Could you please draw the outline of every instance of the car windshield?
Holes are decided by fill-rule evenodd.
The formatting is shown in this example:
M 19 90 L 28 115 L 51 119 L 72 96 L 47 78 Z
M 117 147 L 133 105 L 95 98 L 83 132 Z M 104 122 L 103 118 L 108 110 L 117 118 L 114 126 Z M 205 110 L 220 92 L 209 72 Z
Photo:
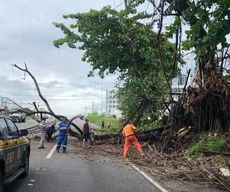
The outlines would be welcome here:
M 12 138 L 12 136 L 10 136 L 8 127 L 7 126 L 5 119 L 2 117 L 0 117 L 0 134 L 3 140 L 6 139 Z

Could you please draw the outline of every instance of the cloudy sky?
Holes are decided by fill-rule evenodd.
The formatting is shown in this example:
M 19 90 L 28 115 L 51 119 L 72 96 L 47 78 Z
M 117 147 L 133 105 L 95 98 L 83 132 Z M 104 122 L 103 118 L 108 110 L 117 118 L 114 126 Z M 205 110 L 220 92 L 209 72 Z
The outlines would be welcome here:
M 23 68 L 26 61 L 29 69 L 37 79 L 43 94 L 49 102 L 56 113 L 70 116 L 81 113 L 91 112 L 94 104 L 94 109 L 99 112 L 105 112 L 105 93 L 106 89 L 113 89 L 116 80 L 116 76 L 108 76 L 103 80 L 98 77 L 87 78 L 87 74 L 91 69 L 90 65 L 81 61 L 83 53 L 82 51 L 70 49 L 64 46 L 59 49 L 55 48 L 52 44 L 53 40 L 63 37 L 62 32 L 53 26 L 51 22 L 65 22 L 61 15 L 72 13 L 86 12 L 92 9 L 100 9 L 104 6 L 110 5 L 120 10 L 124 5 L 122 4 L 123 0 L 86 0 L 82 1 L 70 0 L 66 1 L 58 0 L 40 0 L 38 1 L 24 0 L 17 1 L 13 0 L 0 0 L 0 21 L 1 25 L 0 36 L 0 96 L 8 97 L 25 107 L 33 107 L 28 104 L 34 101 L 38 102 L 41 107 L 45 106 L 38 97 L 33 83 L 28 74 L 24 80 L 24 73 L 12 67 L 11 64 L 15 63 Z M 152 11 L 151 4 L 147 3 L 142 6 L 140 11 L 147 10 Z M 170 21 L 166 19 L 165 24 L 169 24 Z
M 53 40 L 63 36 L 62 32 L 53 26 L 51 22 L 63 22 L 62 15 L 71 13 L 82 12 L 86 12 L 91 9 L 100 9 L 104 6 L 109 5 L 115 7 L 121 3 L 121 0 L 86 0 L 82 1 L 70 0 L 66 1 L 56 0 L 40 0 L 38 1 L 24 0 L 17 1 L 13 0 L 0 0 L 0 20 L 1 26 L 0 35 L 1 39 L 0 46 L 0 96 L 8 97 L 25 107 L 29 107 L 29 103 L 34 101 L 39 102 L 40 106 L 44 106 L 43 105 L 36 92 L 32 81 L 28 75 L 24 79 L 24 74 L 11 66 L 12 62 L 24 68 L 24 60 L 27 64 L 29 69 L 37 79 L 44 95 L 48 100 L 56 113 L 63 114 L 69 116 L 81 113 L 85 114 L 87 107 L 87 112 L 91 112 L 93 103 L 97 111 L 101 112 L 102 108 L 102 101 L 105 101 L 105 90 L 113 88 L 116 76 L 108 76 L 103 81 L 98 77 L 87 78 L 87 74 L 91 68 L 89 64 L 82 62 L 81 59 L 83 52 L 65 47 L 58 49 L 52 45 Z M 102 110 L 105 111 L 105 105 Z

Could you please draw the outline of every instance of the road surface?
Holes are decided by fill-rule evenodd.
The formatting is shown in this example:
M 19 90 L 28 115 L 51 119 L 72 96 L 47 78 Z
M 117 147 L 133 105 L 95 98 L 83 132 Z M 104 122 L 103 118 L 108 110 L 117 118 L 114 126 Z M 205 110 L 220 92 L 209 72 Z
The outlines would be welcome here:
M 58 154 L 54 153 L 49 160 L 46 158 L 55 144 L 55 140 L 53 143 L 45 144 L 46 149 L 42 150 L 37 150 L 38 141 L 31 141 L 32 150 L 30 164 L 30 173 L 27 179 L 18 179 L 11 185 L 5 187 L 5 191 L 14 192 L 44 192 L 48 191 L 53 192 L 92 192 L 124 192 L 159 192 L 159 190 L 138 172 L 134 170 L 130 165 L 126 165 L 122 162 L 115 162 L 100 156 L 94 156 L 92 161 L 85 162 L 78 158 L 72 158 L 77 152 L 70 144 L 67 149 L 71 152 L 67 154 Z M 168 192 L 181 191 L 189 191 L 210 192 L 220 192 L 219 190 L 211 189 L 195 189 L 187 183 L 182 187 L 181 183 L 171 182 L 163 181 L 165 182 L 161 182 L 168 191 Z M 32 125 L 36 125 L 36 122 L 28 121 L 25 123 L 21 123 L 19 128 L 25 128 Z M 183 190 L 176 190 L 183 187 Z M 175 189 L 176 185 L 177 189 Z
M 16 123 L 17 127 L 20 129 L 28 128 L 38 125 L 38 123 L 34 120 L 28 120 L 24 123 Z M 73 121 L 79 128 L 83 128 L 84 121 L 80 119 L 76 119 Z M 94 128 L 99 128 L 99 126 L 95 124 L 91 124 L 90 122 L 91 127 Z M 46 120 L 46 122 L 50 122 L 55 120 L 53 119 L 50 119 Z M 74 128 L 73 126 L 72 128 Z M 58 121 L 57 122 L 58 124 Z
M 50 159 L 45 159 L 54 145 L 54 143 L 49 143 L 44 150 L 37 150 L 38 142 L 32 140 L 32 150 L 30 162 L 30 172 L 27 178 L 23 179 L 18 179 L 12 184 L 4 188 L 4 191 L 15 192 L 48 192 L 46 191 L 55 192 L 119 192 L 160 192 L 150 182 L 128 165 L 121 162 L 111 162 L 103 157 L 94 156 L 92 161 L 86 162 L 80 159 L 72 157 L 71 153 L 67 154 L 58 153 L 54 152 Z M 106 161 L 108 163 L 101 163 Z
M 32 127 L 36 125 L 38 125 L 38 123 L 36 121 L 32 120 L 28 120 L 24 123 L 16 123 L 17 127 L 20 129 L 28 128 Z

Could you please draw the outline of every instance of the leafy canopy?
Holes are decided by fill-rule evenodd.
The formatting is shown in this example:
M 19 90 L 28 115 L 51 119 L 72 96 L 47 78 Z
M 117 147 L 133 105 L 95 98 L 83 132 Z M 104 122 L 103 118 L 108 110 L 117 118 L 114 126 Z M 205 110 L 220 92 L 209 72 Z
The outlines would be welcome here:
M 118 80 L 123 83 L 123 88 L 120 88 L 119 93 L 119 99 L 122 100 L 122 108 L 126 115 L 130 114 L 134 107 L 139 104 L 143 98 L 150 100 L 165 96 L 168 92 L 163 74 L 165 74 L 170 78 L 176 77 L 177 69 L 173 71 L 175 62 L 174 56 L 175 54 L 175 46 L 171 43 L 162 35 L 162 53 L 165 64 L 165 73 L 162 70 L 158 57 L 158 47 L 157 40 L 158 36 L 151 25 L 143 22 L 152 18 L 152 15 L 145 12 L 138 12 L 135 7 L 144 2 L 143 0 L 137 1 L 126 1 L 126 9 L 118 11 L 113 9 L 108 5 L 100 10 L 91 10 L 86 13 L 82 13 L 63 15 L 64 19 L 71 19 L 76 22 L 68 26 L 62 23 L 54 23 L 55 27 L 60 28 L 63 32 L 65 36 L 64 37 L 54 41 L 54 45 L 58 48 L 64 44 L 67 44 L 70 48 L 84 50 L 84 55 L 82 60 L 88 63 L 92 66 L 92 71 L 90 71 L 89 76 L 93 76 L 95 71 L 98 70 L 99 74 L 102 78 L 106 75 L 118 72 L 119 76 Z
M 139 72 L 146 71 L 154 68 L 155 72 L 160 70 L 156 48 L 156 42 L 157 34 L 152 30 L 152 26 L 147 24 L 143 23 L 143 19 L 148 19 L 153 16 L 144 12 L 137 12 L 137 10 L 131 6 L 127 6 L 126 9 L 119 11 L 113 10 L 109 5 L 101 10 L 91 10 L 87 13 L 79 13 L 66 15 L 62 16 L 66 19 L 72 19 L 76 21 L 76 23 L 72 24 L 68 27 L 61 23 L 54 23 L 55 27 L 60 28 L 63 32 L 65 36 L 62 38 L 54 41 L 54 45 L 58 48 L 65 43 L 71 48 L 77 48 L 84 51 L 84 55 L 82 59 L 84 61 L 91 64 L 92 70 L 89 75 L 93 75 L 93 71 L 99 70 L 99 74 L 102 78 L 106 74 L 118 72 L 125 74 L 133 75 L 137 76 Z M 167 43 L 168 51 L 165 51 L 165 60 L 170 60 L 171 56 L 170 53 L 174 50 L 171 44 Z
M 219 51 L 229 47 L 229 41 L 227 40 L 227 36 L 230 32 L 230 20 L 229 16 L 230 0 L 204 0 L 206 1 L 200 0 L 196 1 L 188 0 L 187 3 L 187 8 L 186 6 L 182 13 L 182 18 L 191 26 L 186 32 L 187 37 L 183 44 L 184 50 L 190 50 L 191 48 L 195 48 L 198 57 L 202 57 L 205 55 L 215 54 Z M 170 35 L 175 34 L 177 27 L 181 25 L 181 21 L 180 21 L 177 16 L 173 25 L 166 27 Z

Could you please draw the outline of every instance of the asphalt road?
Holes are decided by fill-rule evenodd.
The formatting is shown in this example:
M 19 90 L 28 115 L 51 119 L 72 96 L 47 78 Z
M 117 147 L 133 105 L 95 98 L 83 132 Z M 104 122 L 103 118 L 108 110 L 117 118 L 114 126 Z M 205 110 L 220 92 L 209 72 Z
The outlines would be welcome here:
M 28 120 L 24 123 L 16 123 L 17 127 L 20 129 L 28 128 L 32 127 L 36 125 L 38 125 L 38 123 L 36 121 L 32 120 Z M 84 121 L 80 119 L 76 119 L 73 121 L 79 128 L 83 128 Z M 94 128 L 99 128 L 99 126 L 95 124 L 90 123 L 91 127 Z M 46 122 L 55 121 L 52 119 L 48 119 Z M 74 128 L 73 126 L 72 128 Z
M 20 129 L 28 128 L 39 124 L 35 121 L 33 120 L 28 120 L 24 123 L 16 123 L 17 127 Z
M 160 191 L 156 188 L 146 179 L 131 167 L 121 162 L 115 162 L 100 156 L 94 156 L 92 161 L 85 162 L 80 159 L 73 158 L 71 153 L 67 154 L 58 154 L 54 153 L 50 159 L 45 159 L 55 144 L 55 140 L 54 143 L 45 144 L 46 149 L 42 150 L 37 150 L 38 142 L 33 140 L 31 144 L 32 148 L 30 163 L 30 173 L 28 177 L 24 179 L 18 179 L 12 184 L 5 187 L 4 192 L 44 192 L 48 191 L 53 192 L 63 192 L 61 191 L 70 192 L 111 192 L 115 191 L 124 192 L 156 192 Z M 220 190 L 210 189 L 197 189 L 193 190 L 193 186 L 190 186 L 188 183 L 183 186 L 183 190 L 179 190 L 181 187 L 181 183 L 178 183 L 166 181 L 160 181 L 169 192 L 173 191 L 186 191 L 188 187 L 188 191 L 211 192 L 220 192 Z M 21 123 L 19 128 L 26 128 L 37 123 L 33 121 L 28 121 L 25 123 Z M 72 151 L 76 151 L 69 146 L 68 145 L 68 150 Z M 175 190 L 169 190 L 173 188 Z M 105 162 L 107 163 L 100 163 Z
M 148 181 L 141 175 L 128 165 L 121 162 L 111 162 L 103 157 L 95 156 L 93 161 L 84 161 L 80 159 L 74 158 L 69 154 L 55 153 L 52 155 L 50 159 L 46 159 L 47 155 L 53 147 L 54 143 L 47 144 L 45 149 L 41 150 L 37 149 L 38 142 L 32 141 L 32 151 L 30 161 L 30 172 L 27 178 L 23 179 L 18 179 L 12 184 L 4 188 L 4 191 L 13 192 L 64 192 L 119 192 L 158 192 L 158 190 Z M 108 163 L 101 163 L 106 161 Z

